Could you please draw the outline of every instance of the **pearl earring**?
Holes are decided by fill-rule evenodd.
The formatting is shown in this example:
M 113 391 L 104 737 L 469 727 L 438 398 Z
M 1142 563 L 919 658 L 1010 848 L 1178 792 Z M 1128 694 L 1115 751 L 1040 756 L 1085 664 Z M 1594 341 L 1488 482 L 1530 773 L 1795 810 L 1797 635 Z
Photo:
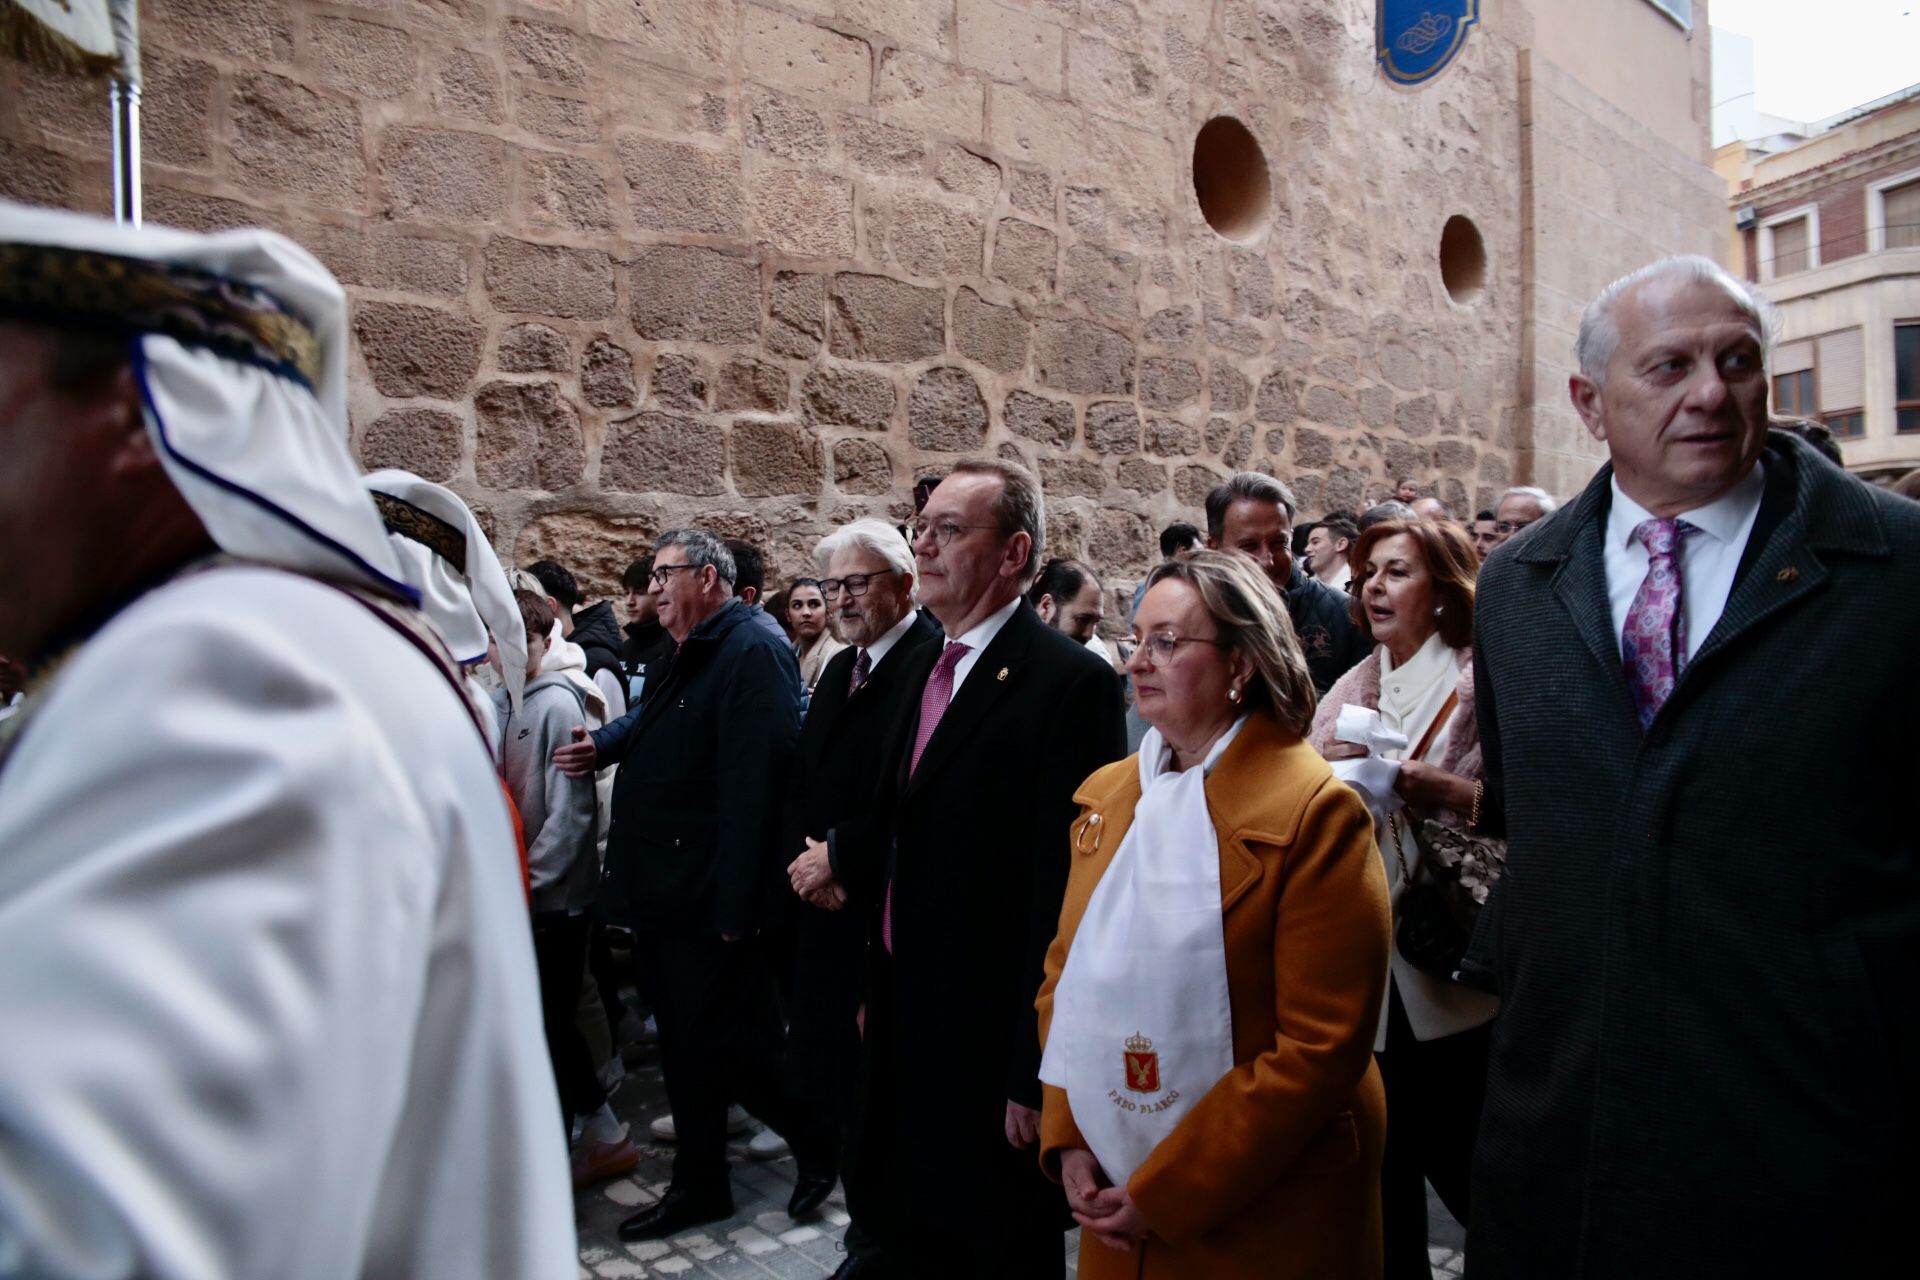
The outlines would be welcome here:
M 1436 606 L 1433 613 L 1437 616 L 1444 614 L 1444 605 L 1440 606 Z
M 1228 694 L 1229 701 L 1235 703 L 1239 703 L 1241 695 L 1238 687 L 1230 687 Z

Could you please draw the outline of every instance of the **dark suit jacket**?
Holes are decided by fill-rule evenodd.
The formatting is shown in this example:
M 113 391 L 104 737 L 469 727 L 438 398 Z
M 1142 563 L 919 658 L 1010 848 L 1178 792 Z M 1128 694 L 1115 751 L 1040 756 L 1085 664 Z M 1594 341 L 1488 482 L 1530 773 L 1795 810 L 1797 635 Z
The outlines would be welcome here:
M 799 725 L 799 684 L 790 649 L 755 623 L 747 607 L 735 600 L 691 631 L 675 656 L 650 677 L 641 705 L 592 735 L 601 765 L 620 763 L 613 787 L 611 824 L 600 902 L 608 920 L 653 932 L 751 935 L 763 927 L 774 891 L 782 806 Z
M 894 955 L 887 957 L 875 932 L 870 942 L 879 1018 L 870 1007 L 868 1037 L 875 1068 L 899 1080 L 902 1105 L 913 1109 L 912 1155 L 927 1167 L 897 1172 L 915 1186 L 967 1187 L 974 1176 L 993 1181 L 1004 1141 L 1006 1100 L 1039 1107 L 1039 1047 L 1034 1001 L 1057 924 L 1069 865 L 1075 790 L 1089 774 L 1124 754 L 1123 706 L 1118 676 L 1107 663 L 1045 624 L 1023 601 L 954 694 L 910 781 L 907 772 L 922 690 L 941 648 L 921 648 L 901 673 L 911 693 L 887 746 L 888 768 L 870 816 L 836 825 L 832 842 L 835 873 L 854 895 L 877 905 L 891 877 Z M 1047 1189 L 1048 1205 L 1057 1209 L 1058 1190 Z M 1036 1188 L 1048 1187 L 1030 1160 Z M 975 1181 L 982 1196 L 996 1189 Z
M 1775 431 L 1765 458 L 1768 491 L 1724 613 L 1644 735 L 1635 716 L 1609 608 L 1601 542 L 1610 496 L 1608 468 L 1571 504 L 1492 553 L 1479 579 L 1475 645 L 1477 711 L 1492 799 L 1503 798 L 1510 862 L 1476 938 L 1474 960 L 1495 976 L 1501 999 L 1475 1165 L 1466 1271 L 1476 1277 L 1877 1274 L 1908 1253 L 1906 1216 L 1920 1191 L 1920 1011 L 1911 984 L 1920 967 L 1920 874 L 1912 799 L 1920 705 L 1920 507 L 1846 477 L 1797 439 Z
M 940 628 L 923 611 L 850 699 L 846 691 L 859 649 L 849 645 L 824 667 L 802 727 L 786 803 L 781 855 L 783 865 L 799 855 L 807 838 L 825 840 L 836 824 L 869 813 L 889 762 L 883 753 L 896 723 L 921 691 L 909 675 L 924 647 L 939 651 Z M 788 1052 L 797 1093 L 813 1098 L 840 1098 L 847 1095 L 858 1066 L 855 1014 L 866 987 L 864 964 L 873 900 L 856 898 L 836 912 L 807 905 L 788 892 L 796 942 Z

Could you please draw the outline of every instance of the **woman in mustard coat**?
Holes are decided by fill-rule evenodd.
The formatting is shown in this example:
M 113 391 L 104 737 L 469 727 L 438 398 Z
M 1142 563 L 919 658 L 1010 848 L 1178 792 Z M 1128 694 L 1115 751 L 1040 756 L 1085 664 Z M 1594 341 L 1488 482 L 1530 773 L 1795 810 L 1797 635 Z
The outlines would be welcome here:
M 1130 667 L 1139 710 L 1152 727 L 1140 755 L 1096 771 L 1080 788 L 1069 883 L 1037 1004 L 1045 1050 L 1041 1159 L 1083 1227 L 1078 1272 L 1085 1279 L 1377 1278 L 1381 1272 L 1379 1178 L 1385 1119 L 1384 1094 L 1370 1053 L 1391 946 L 1387 891 L 1367 809 L 1301 738 L 1313 718 L 1313 689 L 1278 595 L 1251 560 L 1205 551 L 1156 570 L 1135 617 L 1139 643 Z

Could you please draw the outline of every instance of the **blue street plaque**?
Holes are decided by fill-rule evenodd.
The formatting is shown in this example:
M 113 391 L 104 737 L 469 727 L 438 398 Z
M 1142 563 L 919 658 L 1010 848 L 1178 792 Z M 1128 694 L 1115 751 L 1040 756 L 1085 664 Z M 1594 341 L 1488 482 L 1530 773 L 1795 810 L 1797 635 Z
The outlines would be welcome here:
M 1479 0 L 1376 0 L 1377 57 L 1385 74 L 1396 83 L 1412 85 L 1427 81 L 1447 66 L 1465 42 L 1468 28 L 1479 21 Z

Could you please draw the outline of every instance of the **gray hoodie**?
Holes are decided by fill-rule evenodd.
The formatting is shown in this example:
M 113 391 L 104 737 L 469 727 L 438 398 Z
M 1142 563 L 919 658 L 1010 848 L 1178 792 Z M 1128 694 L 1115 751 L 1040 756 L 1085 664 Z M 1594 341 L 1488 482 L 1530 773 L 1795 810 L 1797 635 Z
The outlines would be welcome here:
M 532 912 L 580 911 L 590 903 L 597 887 L 599 870 L 596 843 L 596 803 L 593 779 L 569 779 L 552 764 L 553 751 L 570 740 L 570 729 L 586 722 L 582 695 L 562 673 L 543 673 L 526 685 L 521 712 L 508 718 L 503 734 L 502 770 L 519 812 L 527 839 Z

